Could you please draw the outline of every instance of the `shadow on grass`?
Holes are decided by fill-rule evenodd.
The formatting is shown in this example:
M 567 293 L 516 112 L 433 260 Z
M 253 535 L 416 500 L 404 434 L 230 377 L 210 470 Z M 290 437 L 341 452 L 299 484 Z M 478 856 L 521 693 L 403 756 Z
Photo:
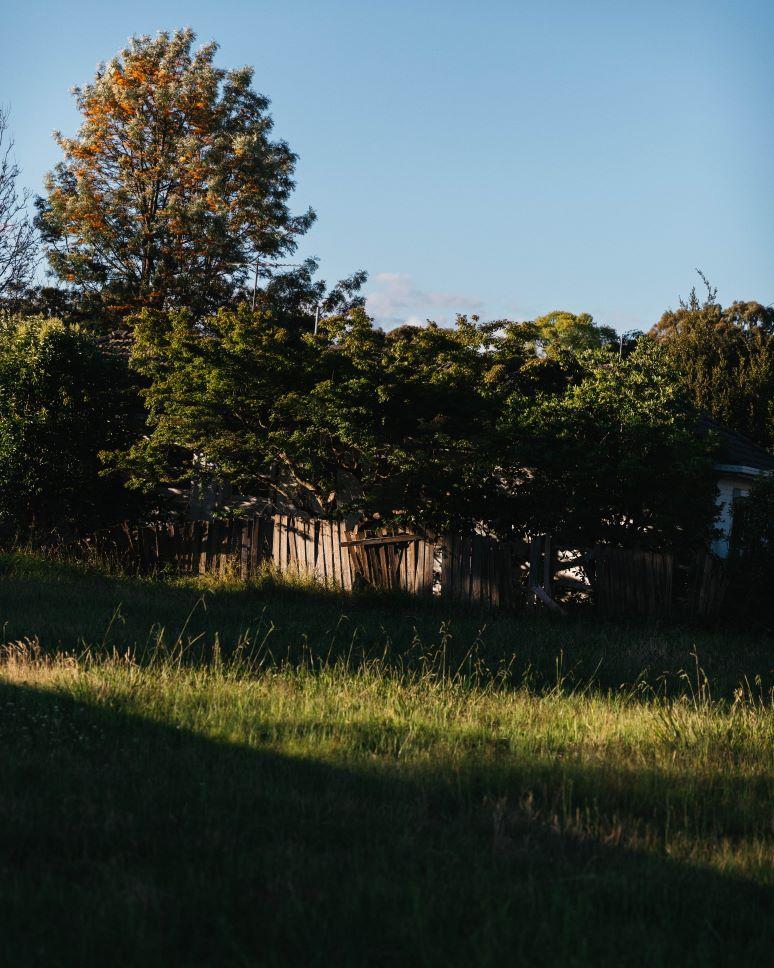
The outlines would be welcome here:
M 0 963 L 17 966 L 178 965 L 587 965 L 720 965 L 764 963 L 769 950 L 767 894 L 755 884 L 657 856 L 558 834 L 528 810 L 504 822 L 508 780 L 467 784 L 432 766 L 420 776 L 387 775 L 231 745 L 51 692 L 3 683 L 0 687 Z

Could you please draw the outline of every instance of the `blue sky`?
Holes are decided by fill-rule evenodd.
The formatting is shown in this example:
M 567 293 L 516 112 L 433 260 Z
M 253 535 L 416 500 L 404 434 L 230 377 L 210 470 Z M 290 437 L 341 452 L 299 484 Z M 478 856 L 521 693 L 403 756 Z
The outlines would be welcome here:
M 130 35 L 191 25 L 201 41 L 218 40 L 221 66 L 254 65 L 256 88 L 271 97 L 276 131 L 298 154 L 296 209 L 313 205 L 319 218 L 299 253 L 319 255 L 328 282 L 361 268 L 369 270 L 369 308 L 385 326 L 410 319 L 452 320 L 456 311 L 525 319 L 554 308 L 591 312 L 598 320 L 622 330 L 648 326 L 694 284 L 697 265 L 711 278 L 724 302 L 746 297 L 774 303 L 774 68 L 774 3 L 750 0 L 515 2 L 284 0 L 63 2 L 5 2 L 0 41 L 0 102 L 11 106 L 17 156 L 28 187 L 39 192 L 44 172 L 58 160 L 52 129 L 73 133 L 79 121 L 68 88 L 89 80 L 97 63 L 113 55 Z

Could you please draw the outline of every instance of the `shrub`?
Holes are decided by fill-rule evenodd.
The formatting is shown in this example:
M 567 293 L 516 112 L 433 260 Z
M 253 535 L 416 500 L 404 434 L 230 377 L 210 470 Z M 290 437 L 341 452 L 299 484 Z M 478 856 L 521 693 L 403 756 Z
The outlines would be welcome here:
M 118 478 L 102 475 L 101 451 L 126 444 L 137 421 L 137 408 L 126 362 L 117 354 L 103 349 L 98 341 L 86 331 L 53 318 L 7 316 L 0 320 L 0 528 L 4 537 L 26 537 L 55 529 L 68 532 L 86 529 L 121 517 L 125 493 Z

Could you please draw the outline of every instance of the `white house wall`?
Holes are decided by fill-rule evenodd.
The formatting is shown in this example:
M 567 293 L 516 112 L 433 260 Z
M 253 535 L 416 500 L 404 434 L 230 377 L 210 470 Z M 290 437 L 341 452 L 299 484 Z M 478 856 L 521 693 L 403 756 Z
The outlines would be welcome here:
M 731 476 L 720 476 L 717 483 L 718 491 L 716 502 L 720 509 L 716 525 L 720 533 L 712 545 L 713 552 L 720 558 L 727 558 L 729 551 L 731 534 L 733 523 L 733 503 L 736 491 L 737 496 L 744 497 L 749 494 L 751 483 L 750 477 L 737 475 Z

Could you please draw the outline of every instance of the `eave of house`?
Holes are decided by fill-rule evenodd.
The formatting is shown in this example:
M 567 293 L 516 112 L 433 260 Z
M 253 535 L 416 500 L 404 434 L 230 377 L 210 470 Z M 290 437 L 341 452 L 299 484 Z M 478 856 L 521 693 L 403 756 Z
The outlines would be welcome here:
M 773 472 L 760 468 L 743 465 L 727 464 L 715 463 L 712 468 L 719 474 L 747 477 L 767 476 Z

